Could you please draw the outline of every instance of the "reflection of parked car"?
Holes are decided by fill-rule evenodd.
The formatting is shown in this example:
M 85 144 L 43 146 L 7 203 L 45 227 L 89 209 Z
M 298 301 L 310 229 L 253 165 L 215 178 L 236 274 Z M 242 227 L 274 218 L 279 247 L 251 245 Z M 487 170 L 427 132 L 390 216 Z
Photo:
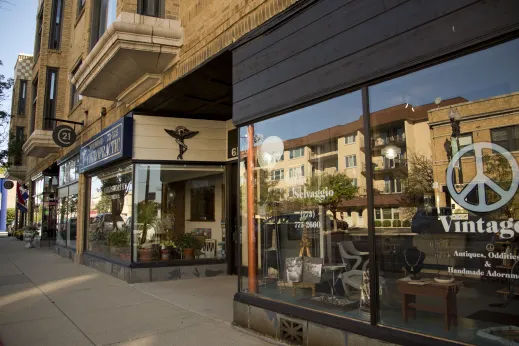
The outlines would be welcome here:
M 114 221 L 111 213 L 105 213 L 103 214 L 99 214 L 91 220 L 90 227 L 90 231 L 103 231 L 105 234 L 115 229 L 121 229 L 124 224 L 123 218 L 119 215 L 115 216 L 115 226 Z
M 481 217 L 469 212 L 462 214 L 453 214 L 452 209 L 443 207 L 438 209 L 432 207 L 430 208 L 420 209 L 416 212 L 411 221 L 411 230 L 413 233 L 424 234 L 442 234 L 447 233 L 445 230 L 440 217 L 445 217 L 445 221 L 451 225 L 451 232 L 454 231 L 450 220 L 458 220 L 462 221 L 466 220 L 475 222 Z

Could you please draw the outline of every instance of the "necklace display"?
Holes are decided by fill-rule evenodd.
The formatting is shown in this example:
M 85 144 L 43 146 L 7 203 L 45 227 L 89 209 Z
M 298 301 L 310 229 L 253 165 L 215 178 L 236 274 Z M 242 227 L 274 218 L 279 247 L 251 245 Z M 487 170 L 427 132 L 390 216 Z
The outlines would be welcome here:
M 414 271 L 414 267 L 418 265 L 421 259 L 422 252 L 420 250 L 419 252 L 419 256 L 417 262 L 413 265 L 412 265 L 408 262 L 406 254 L 408 250 L 408 249 L 404 251 L 404 257 L 406 264 L 410 267 L 410 271 L 412 272 Z

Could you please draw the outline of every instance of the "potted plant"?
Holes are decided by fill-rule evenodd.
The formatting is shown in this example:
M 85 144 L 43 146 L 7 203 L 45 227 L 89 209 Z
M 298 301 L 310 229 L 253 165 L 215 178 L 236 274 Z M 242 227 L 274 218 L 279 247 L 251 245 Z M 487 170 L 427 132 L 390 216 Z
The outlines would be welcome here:
M 192 234 L 190 233 L 186 233 L 179 235 L 176 240 L 176 243 L 179 248 L 182 249 L 184 259 L 192 259 L 194 258 L 194 254 L 196 249 L 200 248 L 200 245 L 197 238 Z
M 123 260 L 129 260 L 131 255 L 130 254 L 129 246 L 130 244 L 130 234 L 125 230 L 117 230 L 112 232 L 108 236 L 108 240 L 110 248 L 110 252 L 115 255 L 118 256 Z
M 168 240 L 164 240 L 160 242 L 161 246 L 161 259 L 164 260 L 170 260 L 171 258 L 171 252 L 175 247 L 175 243 L 172 241 Z

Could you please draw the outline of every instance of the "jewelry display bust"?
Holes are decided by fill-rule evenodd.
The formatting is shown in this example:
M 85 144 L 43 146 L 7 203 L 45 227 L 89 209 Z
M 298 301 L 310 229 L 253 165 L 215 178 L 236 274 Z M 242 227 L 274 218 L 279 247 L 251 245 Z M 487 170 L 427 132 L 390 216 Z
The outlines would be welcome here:
M 417 247 L 412 247 L 404 250 L 404 267 L 407 272 L 411 274 L 411 280 L 419 280 L 420 278 L 418 275 L 423 267 L 423 263 L 426 257 L 425 253 L 420 251 Z

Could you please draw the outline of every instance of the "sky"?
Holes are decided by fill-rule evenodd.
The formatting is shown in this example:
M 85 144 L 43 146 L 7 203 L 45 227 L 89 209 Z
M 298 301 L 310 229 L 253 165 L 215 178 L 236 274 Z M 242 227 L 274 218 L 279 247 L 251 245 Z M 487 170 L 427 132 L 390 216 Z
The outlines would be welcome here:
M 38 4 L 38 0 L 0 0 L 0 60 L 4 63 L 0 68 L 0 73 L 7 77 L 13 77 L 14 72 L 14 68 L 18 54 L 23 53 L 32 55 L 34 47 L 34 41 L 36 21 L 36 13 Z M 9 99 L 4 101 L 1 105 L 2 109 L 10 111 L 11 101 L 9 92 Z

